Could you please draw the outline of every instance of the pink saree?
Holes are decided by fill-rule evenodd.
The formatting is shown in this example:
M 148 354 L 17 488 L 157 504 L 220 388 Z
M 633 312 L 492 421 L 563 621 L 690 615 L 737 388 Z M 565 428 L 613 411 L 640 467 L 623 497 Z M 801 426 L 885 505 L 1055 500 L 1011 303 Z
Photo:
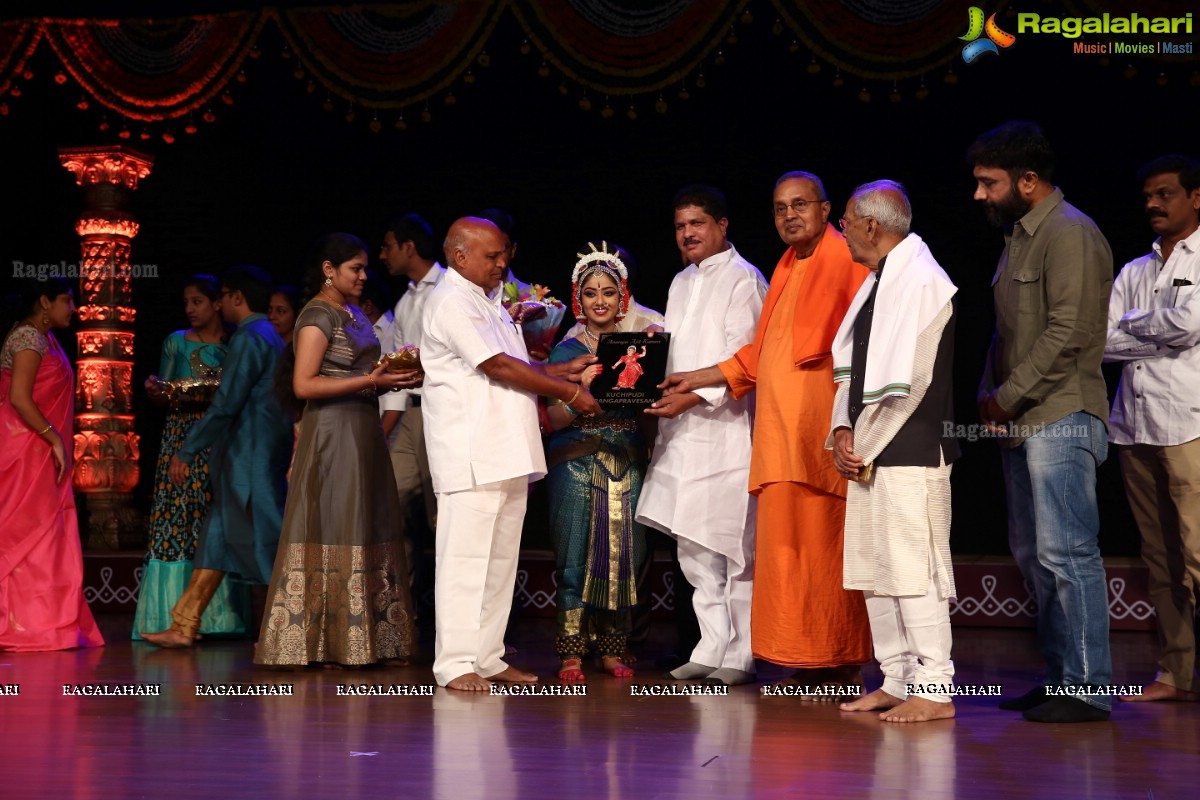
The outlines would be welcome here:
M 83 572 L 81 546 L 69 462 L 63 483 L 55 484 L 56 472 L 50 448 L 19 416 L 9 401 L 12 372 L 7 367 L 0 372 L 0 651 L 45 651 L 104 645 L 103 639 L 82 593 Z M 48 337 L 50 346 L 40 362 L 33 389 L 33 399 L 48 421 L 64 436 L 68 461 L 72 456 L 74 377 L 68 358 L 53 336 Z

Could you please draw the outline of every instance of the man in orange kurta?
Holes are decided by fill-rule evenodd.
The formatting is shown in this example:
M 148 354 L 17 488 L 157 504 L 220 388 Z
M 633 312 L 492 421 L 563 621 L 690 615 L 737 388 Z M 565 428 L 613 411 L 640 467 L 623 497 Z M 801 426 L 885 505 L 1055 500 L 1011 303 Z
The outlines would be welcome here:
M 799 670 L 789 681 L 805 685 L 861 685 L 859 666 L 871 658 L 871 640 L 862 593 L 841 588 L 846 485 L 823 446 L 835 395 L 831 351 L 833 337 L 868 270 L 853 262 L 844 239 L 828 222 L 830 206 L 819 178 L 811 173 L 788 172 L 777 181 L 774 193 L 775 224 L 781 237 L 789 246 L 774 271 L 754 341 L 728 360 L 710 368 L 667 376 L 667 393 L 690 391 L 705 386 L 727 383 L 736 398 L 757 390 L 749 491 L 758 497 L 755 583 L 751 619 L 753 653 L 758 658 Z

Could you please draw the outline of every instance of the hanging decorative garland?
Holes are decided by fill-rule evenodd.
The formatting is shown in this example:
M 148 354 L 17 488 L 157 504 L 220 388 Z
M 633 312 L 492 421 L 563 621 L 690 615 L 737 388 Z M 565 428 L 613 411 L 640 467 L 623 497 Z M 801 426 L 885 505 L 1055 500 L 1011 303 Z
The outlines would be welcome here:
M 730 3 L 699 3 L 686 0 L 655 0 L 651 3 L 626 0 L 533 0 L 511 5 L 512 11 L 546 61 L 572 80 L 604 94 L 623 95 L 654 92 L 676 85 L 698 66 L 723 41 L 749 0 Z
M 273 12 L 287 42 L 305 68 L 326 89 L 358 105 L 373 108 L 398 108 L 424 101 L 451 85 L 480 55 L 504 8 L 504 2 L 429 3 L 406 6 L 356 7 L 349 9 L 310 9 Z
M 957 38 L 966 28 L 966 9 L 964 5 L 928 0 L 847 0 L 843 2 L 802 3 L 785 0 L 770 0 L 781 19 L 796 37 L 817 57 L 859 77 L 891 81 L 918 76 L 947 67 L 959 54 L 962 45 Z
M 30 20 L 0 23 L 0 96 L 8 95 L 13 87 L 13 81 L 23 73 L 26 63 L 37 47 L 43 35 L 41 22 Z
M 242 12 L 220 15 L 149 21 L 46 20 L 42 24 L 45 36 L 71 76 L 100 103 L 129 118 L 141 121 L 155 121 L 176 118 L 198 109 L 222 91 L 239 70 L 258 38 L 267 15 L 261 12 Z
M 571 82 L 583 88 L 577 106 L 609 120 L 626 104 L 625 118 L 637 119 L 636 95 L 645 95 L 659 115 L 667 111 L 666 91 L 682 99 L 706 84 L 702 64 L 718 66 L 726 59 L 721 47 L 737 43 L 736 25 L 752 25 L 751 0 L 718 3 L 672 0 L 415 0 L 406 3 L 279 10 L 273 8 L 224 14 L 149 20 L 25 20 L 0 23 L 0 116 L 9 113 L 8 99 L 22 93 L 18 79 L 31 79 L 27 64 L 43 39 L 47 40 L 66 70 L 53 77 L 62 85 L 72 76 L 84 90 L 76 106 L 86 111 L 91 99 L 116 114 L 120 137 L 150 138 L 149 124 L 186 117 L 183 132 L 196 132 L 195 118 L 213 122 L 212 99 L 233 103 L 229 82 L 244 81 L 243 62 L 253 54 L 267 20 L 279 26 L 297 79 L 308 79 L 307 92 L 325 91 L 324 109 L 333 110 L 335 96 L 349 102 L 346 121 L 357 120 L 356 108 L 374 112 L 364 116 L 373 132 L 382 129 L 379 110 L 424 106 L 417 118 L 431 120 L 430 100 L 439 95 L 446 106 L 459 102 L 453 83 L 472 84 L 491 59 L 485 48 L 499 20 L 509 10 L 526 34 L 521 53 L 540 52 L 539 76 L 557 73 L 559 94 L 571 95 Z M 913 95 L 919 101 L 930 94 L 923 77 L 943 70 L 942 82 L 953 85 L 969 18 L 964 5 L 936 0 L 844 0 L 818 3 L 799 0 L 754 0 L 778 13 L 771 32 L 793 37 L 788 50 L 812 56 L 805 70 L 815 76 L 825 63 L 836 67 L 833 86 L 845 85 L 847 76 L 888 83 L 883 97 L 900 102 L 900 80 L 922 77 Z M 1179 4 L 1170 0 L 1047 0 L 1043 13 L 1077 16 L 1178 16 Z M 1196 61 L 1196 55 L 1146 55 L 1166 65 Z M 1015 15 L 1007 0 L 987 9 L 1009 20 Z M 1132 79 L 1139 71 L 1131 61 L 1120 74 Z M 863 84 L 858 99 L 871 102 L 871 89 Z M 1166 86 L 1168 73 L 1159 70 L 1155 83 Z M 408 123 L 398 114 L 393 126 L 402 131 Z M 175 139 L 169 127 L 160 133 L 167 143 Z M 1200 73 L 1193 71 L 1189 83 L 1200 87 Z M 111 127 L 105 115 L 100 130 Z

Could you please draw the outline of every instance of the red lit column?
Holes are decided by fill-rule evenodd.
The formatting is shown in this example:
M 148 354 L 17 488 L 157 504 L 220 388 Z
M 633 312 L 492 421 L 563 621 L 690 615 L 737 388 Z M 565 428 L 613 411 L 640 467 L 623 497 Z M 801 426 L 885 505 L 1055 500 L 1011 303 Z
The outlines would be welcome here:
M 126 209 L 139 181 L 150 174 L 153 158 L 123 146 L 59 148 L 60 161 L 84 190 L 84 207 L 75 226 L 81 238 L 80 280 L 78 298 L 79 318 L 73 484 L 85 496 L 89 513 L 87 547 L 97 549 L 144 548 L 145 534 L 131 495 L 139 480 L 139 446 L 132 408 L 133 323 L 131 241 L 138 233 L 138 222 Z

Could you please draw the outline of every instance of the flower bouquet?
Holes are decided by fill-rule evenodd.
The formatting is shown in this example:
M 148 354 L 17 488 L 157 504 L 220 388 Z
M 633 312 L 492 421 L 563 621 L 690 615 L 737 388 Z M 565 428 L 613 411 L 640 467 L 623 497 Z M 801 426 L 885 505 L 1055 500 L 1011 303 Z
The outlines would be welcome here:
M 537 284 L 524 286 L 516 282 L 505 282 L 503 286 L 502 302 L 515 323 L 520 324 L 526 346 L 531 358 L 542 362 L 547 358 L 566 311 L 564 304 L 549 294 L 550 288 Z

